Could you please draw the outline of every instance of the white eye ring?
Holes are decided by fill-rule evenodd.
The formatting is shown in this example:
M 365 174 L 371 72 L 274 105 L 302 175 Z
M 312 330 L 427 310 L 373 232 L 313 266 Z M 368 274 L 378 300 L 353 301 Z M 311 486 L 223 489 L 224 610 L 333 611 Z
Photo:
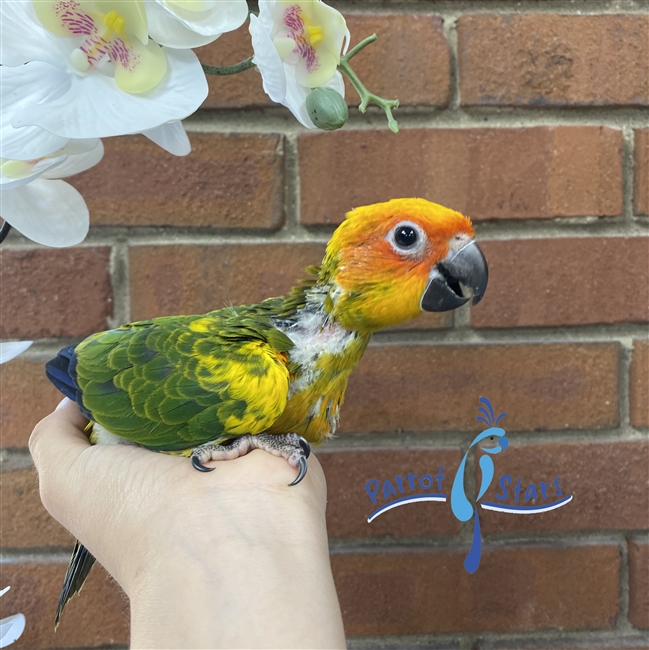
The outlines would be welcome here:
M 396 226 L 391 229 L 386 238 L 389 242 L 394 250 L 402 256 L 410 258 L 421 256 L 425 248 L 427 240 L 426 234 L 418 224 L 408 221 L 401 221 Z M 416 233 L 416 238 L 412 245 L 408 246 L 400 245 L 397 241 L 397 233 L 404 228 L 410 229 Z

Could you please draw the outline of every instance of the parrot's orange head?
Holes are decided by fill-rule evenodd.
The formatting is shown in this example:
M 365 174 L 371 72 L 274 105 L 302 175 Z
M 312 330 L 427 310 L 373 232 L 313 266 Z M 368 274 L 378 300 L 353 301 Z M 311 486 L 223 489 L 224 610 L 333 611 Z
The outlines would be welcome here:
M 457 212 L 423 199 L 396 199 L 386 202 L 358 208 L 348 213 L 345 221 L 338 227 L 328 245 L 321 272 L 321 281 L 331 285 L 328 308 L 342 325 L 351 330 L 372 331 L 412 319 L 424 311 L 446 311 L 464 305 L 472 295 L 474 305 L 481 299 L 486 288 L 488 271 L 484 257 L 473 239 L 474 232 L 470 219 Z

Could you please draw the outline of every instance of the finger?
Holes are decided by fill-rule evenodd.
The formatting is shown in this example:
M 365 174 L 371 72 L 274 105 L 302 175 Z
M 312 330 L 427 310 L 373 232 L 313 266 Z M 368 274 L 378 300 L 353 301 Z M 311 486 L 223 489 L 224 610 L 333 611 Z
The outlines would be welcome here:
M 66 396 L 57 406 L 54 413 L 60 415 L 65 420 L 83 432 L 89 421 L 89 420 L 82 415 L 77 404 L 68 398 Z
M 38 470 L 45 464 L 61 464 L 64 460 L 66 465 L 72 462 L 86 449 L 91 445 L 83 430 L 89 421 L 82 416 L 76 404 L 65 397 L 53 413 L 49 415 L 38 423 L 31 434 L 29 442 L 29 448 Z

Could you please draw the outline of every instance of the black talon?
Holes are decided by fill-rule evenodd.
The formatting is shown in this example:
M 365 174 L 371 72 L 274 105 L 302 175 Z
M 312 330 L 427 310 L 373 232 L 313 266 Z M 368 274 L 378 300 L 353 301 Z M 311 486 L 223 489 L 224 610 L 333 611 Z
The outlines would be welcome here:
M 304 438 L 301 436 L 299 436 L 299 443 L 305 455 L 305 458 L 309 459 L 307 458 L 310 456 L 311 450 L 309 442 Z
M 299 472 L 297 478 L 288 486 L 293 486 L 298 484 L 303 479 L 307 472 L 308 466 L 307 461 L 305 457 L 301 457 L 299 461 Z
M 191 460 L 193 467 L 199 471 L 204 472 L 210 472 L 214 470 L 216 468 L 212 467 L 207 467 L 203 465 L 202 465 L 197 456 L 193 456 L 192 455 Z

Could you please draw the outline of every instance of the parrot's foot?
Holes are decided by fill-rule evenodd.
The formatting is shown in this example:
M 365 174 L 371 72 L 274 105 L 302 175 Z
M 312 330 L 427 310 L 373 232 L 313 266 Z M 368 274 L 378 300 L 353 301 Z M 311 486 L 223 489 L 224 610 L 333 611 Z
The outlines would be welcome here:
M 203 463 L 212 460 L 229 460 L 243 456 L 255 449 L 260 449 L 279 457 L 286 459 L 291 466 L 299 469 L 298 476 L 289 486 L 297 485 L 304 477 L 307 471 L 307 459 L 310 454 L 310 444 L 302 437 L 295 433 L 286 434 L 259 434 L 255 435 L 247 434 L 235 437 L 225 445 L 206 444 L 192 450 L 191 458 L 192 464 L 197 470 L 204 472 L 213 471 L 214 468 L 206 467 Z

